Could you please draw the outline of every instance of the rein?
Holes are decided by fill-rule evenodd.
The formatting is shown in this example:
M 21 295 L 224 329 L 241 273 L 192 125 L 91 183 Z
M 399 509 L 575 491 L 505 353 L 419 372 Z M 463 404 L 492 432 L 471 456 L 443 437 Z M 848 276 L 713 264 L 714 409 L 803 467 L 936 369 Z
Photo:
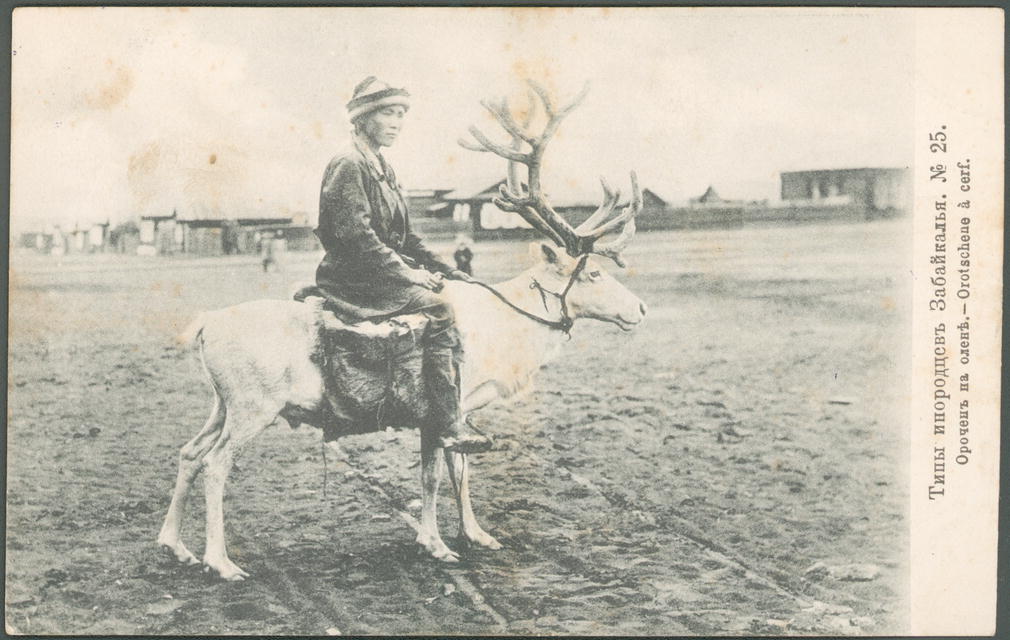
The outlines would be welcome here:
M 558 321 L 540 317 L 521 308 L 509 300 L 493 286 L 471 278 L 470 282 L 487 290 L 509 307 L 521 315 L 527 318 L 553 329 L 562 331 L 570 338 L 570 332 L 575 320 L 569 314 L 567 303 L 567 296 L 585 266 L 588 256 L 581 256 L 563 291 L 559 293 L 546 289 L 534 277 L 528 288 L 538 290 L 544 303 L 545 310 L 547 309 L 546 298 L 545 294 L 549 294 L 559 299 L 561 307 L 561 317 Z

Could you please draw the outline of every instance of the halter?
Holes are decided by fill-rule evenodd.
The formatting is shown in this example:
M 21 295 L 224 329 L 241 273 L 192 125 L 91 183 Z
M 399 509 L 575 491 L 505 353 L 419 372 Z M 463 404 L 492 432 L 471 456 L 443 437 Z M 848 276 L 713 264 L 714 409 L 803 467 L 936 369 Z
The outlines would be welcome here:
M 575 320 L 569 314 L 567 303 L 567 296 L 576 281 L 584 268 L 589 255 L 583 255 L 578 261 L 570 276 L 565 288 L 559 293 L 546 289 L 534 277 L 528 288 L 535 289 L 539 292 L 546 312 L 547 308 L 546 293 L 559 299 L 561 310 L 561 318 L 556 320 L 540 317 L 521 308 L 510 301 L 495 288 L 485 283 L 475 280 L 470 281 L 489 291 L 515 311 L 527 318 L 553 329 L 562 331 L 570 338 L 570 332 Z

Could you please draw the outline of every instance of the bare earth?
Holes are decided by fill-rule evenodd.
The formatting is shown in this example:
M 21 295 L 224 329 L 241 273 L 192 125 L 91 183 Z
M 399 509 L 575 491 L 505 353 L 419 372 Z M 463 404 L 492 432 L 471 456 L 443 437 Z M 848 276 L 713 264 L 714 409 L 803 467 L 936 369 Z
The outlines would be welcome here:
M 465 551 L 460 565 L 443 564 L 416 553 L 412 532 L 396 512 L 419 513 L 419 445 L 416 431 L 390 431 L 342 440 L 343 458 L 329 455 L 325 477 L 318 430 L 276 425 L 246 448 L 230 480 L 226 509 L 231 557 L 253 576 L 245 583 L 222 583 L 168 558 L 154 545 L 175 476 L 177 449 L 203 425 L 211 399 L 194 357 L 171 339 L 197 312 L 260 297 L 285 298 L 294 282 L 310 279 L 318 255 L 284 255 L 282 272 L 263 274 L 256 258 L 180 259 L 15 256 L 11 274 L 7 515 L 6 624 L 19 633 L 123 634 L 368 634 L 664 634 L 901 633 L 906 623 L 907 558 L 905 377 L 903 363 L 906 222 L 894 222 L 638 235 L 629 256 L 630 269 L 617 275 L 651 306 L 645 325 L 633 334 L 587 320 L 577 325 L 564 356 L 542 372 L 534 393 L 515 404 L 482 412 L 502 448 L 473 459 L 473 492 L 478 518 L 504 545 L 503 551 Z M 479 278 L 502 279 L 525 266 L 526 244 L 478 244 L 475 263 Z M 196 555 L 202 554 L 203 508 L 199 481 L 183 534 Z M 443 536 L 454 547 L 455 509 L 446 483 L 440 507 Z

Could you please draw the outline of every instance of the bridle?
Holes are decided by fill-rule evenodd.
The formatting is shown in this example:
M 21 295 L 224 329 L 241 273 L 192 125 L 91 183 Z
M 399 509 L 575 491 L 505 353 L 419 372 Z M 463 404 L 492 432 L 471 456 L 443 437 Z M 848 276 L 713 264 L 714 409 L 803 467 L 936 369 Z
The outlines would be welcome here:
M 469 281 L 489 291 L 513 310 L 527 318 L 552 329 L 562 331 L 570 338 L 574 320 L 568 311 L 567 296 L 585 267 L 589 255 L 583 255 L 578 260 L 563 290 L 559 293 L 545 288 L 535 277 L 528 288 L 537 290 L 540 294 L 545 310 L 547 312 L 547 294 L 556 297 L 560 301 L 561 315 L 560 320 L 552 320 L 529 312 L 513 303 L 492 286 L 477 280 Z

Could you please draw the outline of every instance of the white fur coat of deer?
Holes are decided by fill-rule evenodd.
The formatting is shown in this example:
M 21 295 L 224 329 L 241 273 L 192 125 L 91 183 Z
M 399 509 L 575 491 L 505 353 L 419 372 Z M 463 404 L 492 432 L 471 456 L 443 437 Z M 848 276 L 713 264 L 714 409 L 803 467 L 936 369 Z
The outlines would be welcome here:
M 523 315 L 478 285 L 457 281 L 446 282 L 444 293 L 454 308 L 466 355 L 461 375 L 463 414 L 514 396 L 529 386 L 535 373 L 557 354 L 567 337 L 557 325 L 564 320 L 597 319 L 630 331 L 644 319 L 646 304 L 598 266 L 591 252 L 621 262 L 620 253 L 634 233 L 634 219 L 641 207 L 641 196 L 632 173 L 633 199 L 617 216 L 610 217 L 620 199 L 604 185 L 604 203 L 591 218 L 575 229 L 554 212 L 539 189 L 539 167 L 545 145 L 562 119 L 583 97 L 556 113 L 544 91 L 531 83 L 543 104 L 548 120 L 541 136 L 528 134 L 530 111 L 522 126 L 513 120 L 506 103 L 486 105 L 513 137 L 512 147 L 499 146 L 471 128 L 480 145 L 464 144 L 469 148 L 497 153 L 509 160 L 508 185 L 496 203 L 500 208 L 518 213 L 565 251 L 541 243 L 532 244 L 535 266 L 495 288 L 506 299 L 529 315 Z M 203 469 L 206 506 L 206 542 L 202 563 L 226 580 L 240 580 L 249 575 L 228 557 L 224 536 L 224 487 L 238 450 L 269 426 L 285 420 L 292 424 L 310 423 L 324 401 L 323 375 L 311 358 L 319 339 L 317 323 L 321 300 L 313 297 L 304 303 L 278 300 L 253 301 L 200 315 L 185 332 L 184 339 L 196 344 L 214 395 L 214 404 L 204 428 L 181 448 L 176 483 L 158 541 L 183 563 L 200 563 L 182 542 L 181 529 L 187 496 L 199 472 Z M 441 539 L 436 520 L 436 498 L 443 466 L 434 435 L 421 430 L 422 508 L 417 542 L 434 557 L 451 563 L 459 558 Z M 501 545 L 478 525 L 469 498 L 469 471 L 465 454 L 444 454 L 459 510 L 460 537 L 471 544 L 497 550 Z M 528 166 L 528 184 L 519 184 L 516 162 Z M 596 241 L 615 230 L 618 238 L 605 243 Z M 524 142 L 531 148 L 527 153 L 519 151 Z M 564 292 L 563 297 L 542 292 Z

